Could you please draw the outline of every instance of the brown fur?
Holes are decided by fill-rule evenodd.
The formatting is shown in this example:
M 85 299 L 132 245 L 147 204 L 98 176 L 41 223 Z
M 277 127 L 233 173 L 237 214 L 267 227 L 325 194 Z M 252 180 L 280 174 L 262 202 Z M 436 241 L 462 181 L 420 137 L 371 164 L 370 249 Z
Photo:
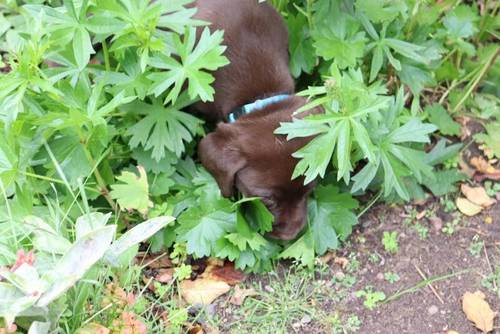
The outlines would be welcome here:
M 276 218 L 270 237 L 289 240 L 295 238 L 307 221 L 307 198 L 315 185 L 303 185 L 303 177 L 291 181 L 291 176 L 298 161 L 290 155 L 308 142 L 311 138 L 300 138 L 289 141 L 283 136 L 274 135 L 274 130 L 283 122 L 292 121 L 292 114 L 307 102 L 304 98 L 292 96 L 288 99 L 241 117 L 234 124 L 220 123 L 215 131 L 204 138 L 199 145 L 199 155 L 202 163 L 215 178 L 224 196 L 232 196 L 234 186 L 246 196 L 259 196 Z M 207 103 L 200 103 L 196 106 L 207 118 L 219 121 L 224 120 L 233 109 L 260 98 L 285 93 L 294 93 L 294 83 L 288 69 L 288 34 L 282 18 L 270 5 L 253 0 L 197 0 L 198 11 L 196 17 L 212 23 L 210 29 L 221 29 L 225 30 L 224 43 L 227 47 L 225 54 L 232 63 L 214 72 L 215 102 Z

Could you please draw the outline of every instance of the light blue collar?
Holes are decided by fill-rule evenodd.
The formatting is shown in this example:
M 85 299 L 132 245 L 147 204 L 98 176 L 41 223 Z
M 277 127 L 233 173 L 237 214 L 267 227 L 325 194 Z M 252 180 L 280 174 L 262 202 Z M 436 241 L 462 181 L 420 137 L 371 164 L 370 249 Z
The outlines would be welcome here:
M 281 94 L 262 99 L 256 100 L 255 102 L 247 104 L 235 109 L 230 113 L 228 114 L 227 118 L 229 123 L 235 122 L 240 116 L 248 114 L 257 110 L 260 110 L 272 104 L 280 102 L 291 96 L 287 94 Z

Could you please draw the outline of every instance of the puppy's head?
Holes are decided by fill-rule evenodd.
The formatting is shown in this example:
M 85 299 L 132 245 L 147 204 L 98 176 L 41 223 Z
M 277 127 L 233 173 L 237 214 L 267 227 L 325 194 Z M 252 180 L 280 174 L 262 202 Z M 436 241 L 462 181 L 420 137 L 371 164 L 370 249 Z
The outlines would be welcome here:
M 302 230 L 307 220 L 307 199 L 314 186 L 314 182 L 304 186 L 302 178 L 290 180 L 297 161 L 291 154 L 307 143 L 305 139 L 295 139 L 288 142 L 284 136 L 278 136 L 273 133 L 279 122 L 273 122 L 268 119 L 257 117 L 251 121 L 228 124 L 220 124 L 215 132 L 211 133 L 200 142 L 199 153 L 201 161 L 205 168 L 214 176 L 224 196 L 228 197 L 232 196 L 235 188 L 247 197 L 261 197 L 263 202 L 274 216 L 275 221 L 270 236 L 278 239 L 291 240 Z

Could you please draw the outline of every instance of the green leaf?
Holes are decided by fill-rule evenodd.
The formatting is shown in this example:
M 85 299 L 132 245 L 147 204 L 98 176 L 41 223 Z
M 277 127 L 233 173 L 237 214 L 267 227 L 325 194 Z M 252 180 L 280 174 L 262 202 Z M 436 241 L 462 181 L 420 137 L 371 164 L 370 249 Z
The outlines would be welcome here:
M 454 121 L 448 113 L 440 104 L 435 104 L 426 107 L 425 110 L 430 116 L 430 121 L 439 128 L 440 132 L 445 135 L 451 135 L 456 136 L 460 134 L 460 124 Z
M 495 157 L 500 158 L 500 122 L 496 121 L 498 122 L 493 122 L 485 124 L 486 133 L 479 133 L 474 135 L 474 139 L 478 142 L 483 143 L 488 150 L 491 150 L 492 155 L 497 156 Z
M 391 143 L 415 142 L 420 143 L 426 143 L 431 142 L 428 135 L 438 129 L 437 127 L 431 124 L 426 124 L 422 123 L 420 119 L 416 118 L 412 118 L 402 126 L 396 129 L 389 134 L 388 139 Z
M 371 21 L 375 23 L 388 22 L 392 21 L 400 15 L 406 16 L 408 8 L 406 3 L 402 0 L 356 0 L 355 4 L 356 8 L 368 17 Z
M 243 203 L 242 207 L 244 211 L 244 215 L 246 220 L 250 225 L 253 229 L 257 230 L 261 234 L 272 231 L 272 225 L 274 220 L 274 216 L 272 214 L 262 202 L 259 198 L 257 198 L 251 201 Z
M 287 23 L 289 30 L 289 42 L 290 64 L 290 71 L 294 77 L 298 77 L 302 72 L 307 73 L 311 73 L 314 67 L 316 61 L 316 57 L 313 45 L 313 41 L 310 37 L 310 33 L 307 24 L 307 20 L 305 16 L 298 12 L 295 16 L 291 14 L 287 17 Z
M 187 243 L 187 250 L 189 254 L 192 254 L 199 258 L 205 256 L 210 256 L 216 248 L 216 242 L 230 231 L 234 230 L 236 222 L 235 214 L 217 209 L 208 211 L 198 207 L 192 207 L 178 218 L 179 224 L 176 230 L 178 237 L 178 241 L 183 241 Z
M 154 82 L 149 91 L 157 97 L 171 87 L 165 101 L 175 103 L 179 95 L 182 87 L 187 80 L 188 84 L 188 93 L 190 98 L 194 100 L 198 97 L 203 101 L 213 101 L 214 90 L 210 85 L 214 80 L 213 76 L 205 71 L 208 70 L 212 71 L 229 63 L 226 57 L 222 55 L 226 48 L 220 45 L 223 40 L 223 32 L 219 30 L 210 35 L 209 29 L 205 27 L 195 47 L 196 32 L 194 28 L 186 29 L 182 42 L 178 35 L 173 36 L 175 48 L 181 60 L 163 56 L 159 56 L 150 61 L 152 66 L 166 71 L 159 73 L 154 73 L 147 77 Z
M 426 154 L 425 162 L 432 166 L 439 164 L 456 156 L 460 150 L 463 146 L 463 144 L 459 143 L 446 146 L 447 139 L 441 138 L 438 142 L 432 149 L 431 151 Z
M 303 265 L 308 267 L 312 269 L 314 266 L 314 241 L 312 233 L 310 229 L 307 229 L 303 235 L 297 240 L 289 246 L 281 253 L 279 254 L 278 258 L 290 259 L 294 259 L 298 261 Z
M 458 181 L 462 181 L 466 179 L 465 175 L 456 170 L 445 170 L 441 171 L 434 171 L 434 178 L 424 178 L 423 183 L 433 194 L 435 196 L 442 196 L 456 191 L 457 189 L 456 185 L 455 185 Z
M 81 70 L 85 68 L 88 63 L 90 59 L 91 54 L 95 53 L 91 43 L 90 36 L 86 29 L 80 26 L 76 28 L 73 38 L 73 50 L 75 59 L 79 69 Z
M 468 38 L 473 36 L 478 30 L 476 23 L 479 19 L 476 8 L 475 6 L 459 5 L 452 10 L 448 12 L 445 16 L 443 20 L 443 24 L 447 30 L 447 33 L 451 35 L 451 37 L 458 38 Z
M 266 240 L 262 236 L 251 229 L 240 210 L 237 212 L 236 227 L 236 232 L 227 234 L 225 238 L 230 241 L 233 245 L 237 246 L 240 251 L 245 251 L 246 249 L 250 249 L 254 251 L 258 251 L 264 244 L 265 246 Z
M 317 55 L 327 60 L 334 59 L 335 63 L 342 69 L 349 67 L 355 67 L 358 61 L 363 55 L 366 40 L 364 31 L 360 31 L 360 25 L 356 19 L 348 13 L 341 10 L 341 1 L 337 0 L 331 1 L 319 1 L 314 4 L 314 11 L 313 18 L 315 30 L 311 31 Z
M 134 102 L 128 106 L 128 108 L 141 110 L 146 116 L 128 129 L 126 135 L 132 136 L 129 143 L 130 148 L 134 149 L 140 145 L 147 151 L 152 149 L 152 156 L 157 162 L 169 155 L 169 151 L 180 157 L 185 150 L 185 143 L 191 142 L 195 134 L 202 132 L 201 127 L 202 121 L 195 117 L 179 110 L 183 104 L 165 108 L 158 104 L 148 104 L 141 102 Z
M 112 190 L 110 194 L 113 199 L 116 199 L 121 208 L 129 210 L 133 209 L 137 210 L 143 214 L 147 213 L 148 209 L 154 205 L 149 198 L 149 188 L 146 173 L 142 166 L 137 166 L 139 176 L 132 172 L 123 171 L 121 175 L 115 178 L 123 183 L 111 185 Z

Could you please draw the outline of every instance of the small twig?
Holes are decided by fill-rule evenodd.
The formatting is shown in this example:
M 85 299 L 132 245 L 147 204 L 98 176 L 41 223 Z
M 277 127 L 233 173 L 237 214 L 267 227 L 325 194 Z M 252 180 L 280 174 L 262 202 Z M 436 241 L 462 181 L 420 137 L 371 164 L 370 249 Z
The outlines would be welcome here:
M 491 273 L 494 274 L 493 268 L 490 262 L 489 257 L 487 251 L 486 245 L 483 245 L 484 252 L 486 259 L 486 261 L 487 263 Z M 492 280 L 495 290 L 497 290 L 496 280 L 494 279 Z
M 357 216 L 358 219 L 376 203 L 381 196 L 382 194 L 382 188 L 379 192 L 368 204 Z
M 442 298 L 439 295 L 436 290 L 430 282 L 429 283 L 428 285 L 429 287 L 433 293 L 441 303 L 442 304 L 444 304 L 444 302 Z M 424 273 L 420 270 L 416 264 L 412 263 L 415 268 L 419 274 L 424 280 L 428 280 L 428 279 Z

